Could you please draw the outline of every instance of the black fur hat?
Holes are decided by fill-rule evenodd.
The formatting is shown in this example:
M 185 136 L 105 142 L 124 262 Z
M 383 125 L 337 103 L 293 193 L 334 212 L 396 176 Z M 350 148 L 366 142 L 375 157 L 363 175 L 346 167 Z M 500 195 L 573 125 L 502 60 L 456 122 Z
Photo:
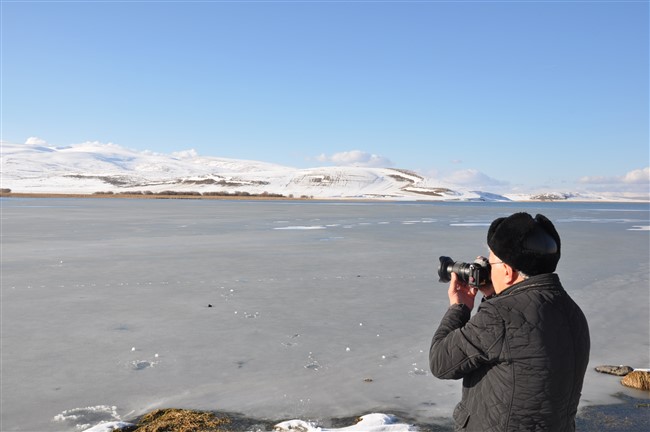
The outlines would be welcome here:
M 560 258 L 561 250 L 560 238 L 552 222 L 544 216 L 538 213 L 534 219 L 529 213 L 522 212 L 503 218 L 499 218 L 493 221 L 488 231 L 487 238 L 488 245 L 494 254 L 507 264 L 529 276 L 554 272 Z

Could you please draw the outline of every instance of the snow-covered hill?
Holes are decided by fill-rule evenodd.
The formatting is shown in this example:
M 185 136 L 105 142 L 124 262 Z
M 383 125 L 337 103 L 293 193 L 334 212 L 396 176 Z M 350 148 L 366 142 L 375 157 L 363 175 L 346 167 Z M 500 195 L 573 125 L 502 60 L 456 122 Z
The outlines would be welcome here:
M 116 145 L 91 142 L 64 147 L 54 147 L 43 145 L 17 144 L 2 142 L 0 155 L 2 188 L 19 193 L 72 193 L 79 194 L 135 192 L 153 194 L 169 191 L 175 193 L 277 195 L 293 197 L 356 199 L 415 200 L 467 200 L 510 201 L 509 197 L 488 192 L 472 191 L 435 181 L 406 170 L 387 168 L 345 167 L 323 167 L 308 169 L 300 169 L 254 161 L 199 156 L 193 151 L 168 154 L 134 151 Z M 562 199 L 574 198 L 572 194 L 555 194 Z M 531 199 L 526 196 L 520 196 L 515 199 Z M 583 197 L 583 199 L 597 199 L 597 197 Z

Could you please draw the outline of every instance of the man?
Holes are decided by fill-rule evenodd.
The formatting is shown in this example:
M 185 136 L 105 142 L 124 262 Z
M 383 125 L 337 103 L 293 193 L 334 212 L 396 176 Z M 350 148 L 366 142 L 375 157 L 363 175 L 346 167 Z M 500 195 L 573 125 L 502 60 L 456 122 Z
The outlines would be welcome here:
M 488 229 L 487 241 L 490 251 L 489 256 L 491 285 L 481 289 L 484 299 L 475 315 L 470 318 L 477 290 L 460 281 L 453 272 L 448 292 L 451 304 L 434 335 L 430 350 L 430 366 L 433 374 L 440 379 L 463 379 L 462 401 L 456 406 L 453 416 L 457 431 L 543 431 L 558 432 L 575 430 L 575 418 L 589 356 L 590 342 L 588 326 L 584 314 L 563 288 L 555 271 L 560 255 L 561 244 L 559 235 L 550 220 L 542 215 L 532 216 L 526 213 L 517 213 L 505 218 L 496 219 Z

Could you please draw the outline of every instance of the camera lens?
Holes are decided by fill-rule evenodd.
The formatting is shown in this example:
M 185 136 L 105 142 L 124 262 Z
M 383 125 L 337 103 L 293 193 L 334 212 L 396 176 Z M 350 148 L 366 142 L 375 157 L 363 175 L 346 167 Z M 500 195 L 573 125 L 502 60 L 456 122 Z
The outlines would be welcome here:
M 484 258 L 478 259 L 472 263 L 458 262 L 453 261 L 450 257 L 444 256 L 439 256 L 440 263 L 438 268 L 439 282 L 447 283 L 451 281 L 451 274 L 454 273 L 457 275 L 459 281 L 466 283 L 474 287 L 479 287 L 490 283 L 491 279 L 489 262 Z
M 450 257 L 444 256 L 440 256 L 439 259 L 440 263 L 438 269 L 439 282 L 450 282 L 451 278 L 451 274 L 453 271 L 454 261 Z
M 466 283 L 471 281 L 472 273 L 472 265 L 468 263 L 462 262 L 455 262 L 452 267 L 451 271 L 457 274 L 460 280 Z

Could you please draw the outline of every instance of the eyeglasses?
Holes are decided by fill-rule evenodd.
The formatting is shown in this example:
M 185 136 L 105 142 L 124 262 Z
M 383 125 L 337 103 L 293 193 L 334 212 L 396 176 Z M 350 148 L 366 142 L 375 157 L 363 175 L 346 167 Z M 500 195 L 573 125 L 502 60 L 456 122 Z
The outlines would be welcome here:
M 489 262 L 488 260 L 488 262 L 491 266 L 494 265 L 500 264 L 504 264 L 504 262 L 503 261 L 495 262 Z

